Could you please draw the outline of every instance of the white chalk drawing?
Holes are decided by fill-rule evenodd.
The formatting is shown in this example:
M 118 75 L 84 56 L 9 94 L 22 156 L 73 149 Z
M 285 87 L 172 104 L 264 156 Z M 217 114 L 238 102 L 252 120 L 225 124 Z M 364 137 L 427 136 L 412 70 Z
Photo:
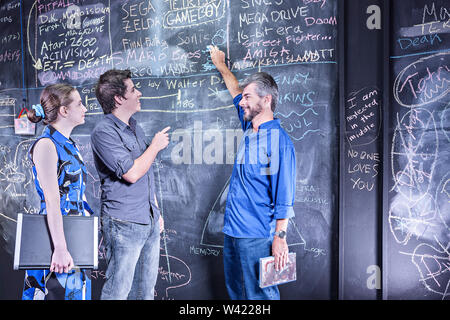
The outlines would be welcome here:
M 206 246 L 223 248 L 223 235 L 222 231 L 224 224 L 224 218 L 227 195 L 228 195 L 230 179 L 228 179 L 224 187 L 215 201 L 209 213 L 204 226 L 201 239 L 199 244 Z M 290 218 L 287 230 L 287 236 L 288 246 L 295 246 L 304 245 L 306 249 L 306 242 L 294 220 Z
M 411 256 L 411 261 L 417 268 L 420 275 L 419 280 L 428 290 L 442 296 L 442 300 L 450 296 L 449 285 L 450 287 L 450 241 L 444 244 L 435 239 L 435 245 L 431 245 L 426 243 L 422 243 L 416 246 L 412 254 L 411 253 L 399 252 L 402 254 Z
M 448 116 L 449 70 L 447 62 L 450 56 L 450 52 L 442 52 L 419 59 L 400 71 L 393 84 L 393 97 L 400 106 L 406 107 L 410 110 L 405 113 L 402 109 L 394 115 L 396 122 L 392 138 L 390 166 L 393 183 L 390 194 L 388 222 L 391 234 L 396 243 L 403 247 L 399 252 L 402 255 L 411 257 L 410 262 L 418 271 L 418 280 L 427 290 L 436 294 L 445 300 L 450 297 L 450 187 L 450 171 L 448 171 L 448 148 L 450 140 L 448 130 Z
M 12 150 L 11 147 L 0 145 L 1 152 L 0 153 L 0 189 L 2 193 L 14 198 L 20 198 L 24 199 L 27 195 L 25 191 L 32 183 L 32 173 L 31 169 L 32 165 L 28 157 L 28 148 L 35 139 L 28 139 L 20 142 L 15 146 L 15 150 Z
M 442 110 L 441 120 L 440 127 L 441 125 L 441 130 L 447 139 L 447 142 L 450 142 L 450 135 L 448 131 L 448 127 L 450 122 L 450 103 L 448 103 L 443 111 Z M 446 127 L 447 125 L 447 129 Z
M 420 108 L 415 108 L 407 112 L 400 120 L 397 113 L 397 125 L 393 137 L 392 147 L 391 166 L 392 173 L 395 183 L 392 189 L 401 193 L 404 197 L 410 201 L 418 201 L 430 191 L 431 185 L 431 180 L 434 170 L 439 145 L 438 144 L 437 130 L 433 114 L 426 109 Z
M 436 54 L 422 58 L 410 64 L 399 73 L 395 80 L 393 94 L 395 99 L 401 106 L 408 107 L 418 107 L 428 105 L 446 96 L 450 91 L 450 66 L 448 63 L 450 56 L 450 52 L 441 52 Z
M 436 190 L 435 200 L 436 202 L 436 209 L 442 222 L 447 230 L 447 232 L 450 232 L 450 170 L 441 179 Z
M 164 296 L 158 296 L 159 287 L 157 283 L 156 294 L 157 297 L 165 300 L 172 299 L 169 294 L 171 290 L 179 288 L 186 286 L 191 282 L 192 276 L 191 270 L 189 266 L 186 262 L 181 259 L 177 257 L 165 254 L 161 254 L 162 261 L 166 261 L 168 265 L 164 266 L 164 262 L 161 266 L 160 264 L 158 271 L 159 277 L 159 281 L 163 283 L 164 291 Z M 173 265 L 173 269 L 178 271 L 172 271 L 168 268 L 169 264 Z

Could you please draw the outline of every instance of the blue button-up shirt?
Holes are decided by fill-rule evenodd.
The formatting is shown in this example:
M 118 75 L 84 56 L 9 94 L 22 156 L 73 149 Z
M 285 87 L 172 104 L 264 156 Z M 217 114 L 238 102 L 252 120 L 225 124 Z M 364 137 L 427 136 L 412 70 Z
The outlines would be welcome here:
M 295 196 L 296 172 L 296 159 L 294 146 L 285 130 L 281 126 L 278 118 L 261 124 L 257 132 L 253 130 L 252 123 L 244 120 L 244 110 L 238 105 L 243 96 L 240 94 L 233 99 L 244 133 L 239 146 L 232 174 L 225 212 L 223 233 L 238 238 L 267 238 L 272 236 L 275 230 L 276 220 L 290 218 L 294 216 L 293 208 Z
M 156 221 L 158 221 L 160 212 L 157 206 L 155 198 L 155 187 L 153 169 L 153 164 L 145 175 L 133 184 L 127 182 L 121 177 L 130 170 L 134 163 L 134 160 L 141 156 L 147 148 L 149 144 L 142 128 L 137 124 L 135 119 L 131 117 L 128 125 L 123 122 L 112 114 L 107 114 L 96 126 L 91 135 L 91 143 L 96 167 L 101 181 L 102 199 L 101 214 L 107 214 L 114 218 L 127 221 L 143 224 L 149 224 L 151 213 Z

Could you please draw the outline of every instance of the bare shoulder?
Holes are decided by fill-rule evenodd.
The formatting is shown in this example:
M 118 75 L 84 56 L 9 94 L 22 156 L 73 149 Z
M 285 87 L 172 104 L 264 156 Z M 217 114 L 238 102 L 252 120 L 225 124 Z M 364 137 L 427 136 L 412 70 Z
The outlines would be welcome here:
M 54 144 L 51 139 L 47 138 L 43 138 L 38 140 L 32 150 L 33 160 L 38 159 L 45 159 L 52 160 L 53 158 L 57 158 L 57 153 L 56 148 Z
M 55 151 L 56 153 L 56 148 L 54 144 L 50 138 L 40 138 L 36 143 L 33 149 L 35 151 L 33 152 L 46 151 Z

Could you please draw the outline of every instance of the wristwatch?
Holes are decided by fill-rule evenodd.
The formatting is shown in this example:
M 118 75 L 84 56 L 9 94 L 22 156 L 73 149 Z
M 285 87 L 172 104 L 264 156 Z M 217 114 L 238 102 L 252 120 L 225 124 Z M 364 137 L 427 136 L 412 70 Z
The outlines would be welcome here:
M 275 234 L 274 235 L 279 237 L 281 239 L 285 239 L 286 235 L 286 231 L 282 230 L 281 231 L 275 232 Z

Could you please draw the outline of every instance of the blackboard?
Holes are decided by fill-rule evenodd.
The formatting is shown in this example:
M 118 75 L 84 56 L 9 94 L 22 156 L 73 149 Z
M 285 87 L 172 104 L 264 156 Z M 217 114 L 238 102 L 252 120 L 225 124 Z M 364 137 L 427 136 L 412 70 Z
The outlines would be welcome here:
M 76 128 L 72 134 L 88 167 L 89 176 L 87 198 L 94 211 L 99 212 L 99 181 L 93 162 L 89 135 L 94 125 L 102 116 L 102 111 L 95 98 L 93 87 L 99 75 L 111 68 L 131 68 L 134 83 L 142 92 L 142 111 L 135 116 L 149 138 L 167 125 L 171 125 L 170 144 L 158 157 L 154 164 L 158 198 L 166 228 L 161 240 L 161 257 L 155 299 L 227 299 L 223 275 L 222 251 L 223 239 L 221 232 L 226 195 L 235 152 L 242 132 L 229 94 L 208 56 L 207 45 L 214 44 L 227 53 L 230 67 L 239 80 L 259 70 L 273 74 L 280 88 L 279 104 L 275 114 L 294 142 L 297 158 L 297 185 L 294 210 L 297 216 L 288 225 L 288 242 L 290 250 L 297 253 L 298 281 L 280 287 L 282 299 L 328 299 L 336 297 L 337 235 L 338 168 L 337 1 L 294 1 L 280 0 L 140 1 L 74 0 L 70 1 L 2 1 L 2 11 L 10 5 L 16 8 L 13 16 L 16 23 L 2 22 L 1 38 L 20 32 L 20 42 L 12 39 L 10 45 L 18 49 L 25 62 L 0 62 L 0 75 L 18 73 L 22 82 L 12 83 L 9 77 L 0 83 L 0 94 L 5 96 L 13 93 L 17 96 L 12 105 L 1 109 L 17 116 L 25 87 L 28 105 L 36 103 L 43 87 L 52 83 L 66 81 L 77 87 L 88 110 L 85 125 Z M 0 126 L 1 213 L 0 220 L 2 250 L 8 255 L 12 249 L 17 212 L 38 212 L 39 205 L 26 156 L 26 147 L 35 137 L 16 136 L 12 127 L 13 116 L 2 116 Z M 104 252 L 100 243 L 100 269 L 94 273 L 93 298 L 97 300 L 104 277 Z M 1 291 L 0 296 L 17 299 L 15 291 Z M 22 283 L 15 278 L 7 287 L 21 287 Z M 39 123 L 35 133 L 39 135 L 43 127 Z
M 381 17 L 375 14 L 376 10 L 382 11 L 382 1 L 354 0 L 345 2 L 344 49 L 345 61 L 341 66 L 341 120 L 340 187 L 340 238 L 339 299 L 376 299 L 380 297 L 381 281 L 381 265 L 379 240 L 381 233 L 381 204 L 379 200 L 381 196 L 382 160 L 381 145 L 382 141 L 383 87 L 382 69 L 379 62 L 383 59 L 383 31 L 381 27 Z M 379 22 L 378 26 L 371 19 Z
M 0 274 L 0 297 L 6 297 L 17 298 L 22 286 L 19 281 L 23 281 L 23 272 L 12 273 L 12 253 L 15 235 L 16 219 L 17 212 L 23 212 L 26 207 L 25 203 L 27 191 L 27 183 L 31 177 L 28 170 L 29 166 L 24 157 L 22 146 L 28 145 L 26 137 L 14 136 L 14 120 L 26 98 L 25 81 L 25 69 L 22 62 L 24 57 L 23 50 L 23 39 L 21 29 L 21 9 L 19 1 L 1 1 L 0 6 L 0 61 L 0 150 L 1 155 L 0 202 L 0 257 L 1 261 Z
M 385 192 L 387 200 L 384 216 L 385 239 L 383 276 L 385 281 L 383 296 L 387 299 L 448 299 L 450 295 L 449 253 L 450 235 L 449 231 L 450 217 L 450 207 L 449 122 L 450 37 L 449 32 L 450 7 L 448 1 L 425 1 L 391 1 L 390 62 L 389 113 L 385 141 L 389 148 L 385 155 L 385 173 L 386 185 Z

